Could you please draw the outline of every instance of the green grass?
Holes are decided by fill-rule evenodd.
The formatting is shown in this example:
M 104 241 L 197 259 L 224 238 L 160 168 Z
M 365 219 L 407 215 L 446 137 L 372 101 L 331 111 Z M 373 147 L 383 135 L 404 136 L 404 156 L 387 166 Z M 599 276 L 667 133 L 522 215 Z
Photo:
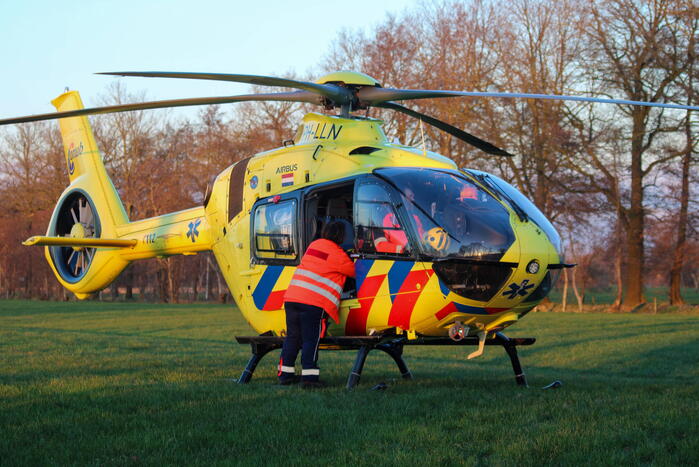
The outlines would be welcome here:
M 607 305 L 614 303 L 616 296 L 616 287 L 610 287 L 605 289 L 589 289 L 585 291 L 584 304 Z M 658 305 L 667 305 L 669 301 L 668 291 L 668 287 L 647 287 L 644 294 L 648 308 L 652 306 L 655 298 Z M 682 288 L 681 293 L 683 298 L 687 304 L 695 306 L 699 305 L 699 289 L 691 288 Z M 554 302 L 561 303 L 562 297 L 562 280 L 559 280 L 556 287 L 548 297 Z M 568 288 L 568 303 L 577 306 L 577 301 L 572 288 Z
M 233 384 L 249 357 L 249 347 L 234 344 L 233 336 L 252 334 L 240 314 L 230 307 L 206 305 L 157 305 L 86 302 L 55 303 L 24 301 L 0 301 L 0 465 L 163 465 L 282 465 L 350 465 L 463 464 L 467 465 L 614 464 L 699 464 L 699 314 L 652 315 L 531 313 L 508 334 L 537 337 L 537 344 L 519 350 L 531 388 L 517 388 L 504 350 L 489 346 L 484 357 L 466 362 L 467 348 L 406 348 L 405 358 L 416 379 L 403 382 L 389 357 L 379 352 L 369 355 L 360 386 L 351 393 L 343 389 L 355 352 L 321 352 L 322 377 L 332 386 L 316 392 L 275 385 L 278 351 L 263 359 L 250 385 Z M 562 389 L 543 391 L 539 388 L 558 378 L 563 381 Z M 389 384 L 384 392 L 369 389 L 380 381 Z

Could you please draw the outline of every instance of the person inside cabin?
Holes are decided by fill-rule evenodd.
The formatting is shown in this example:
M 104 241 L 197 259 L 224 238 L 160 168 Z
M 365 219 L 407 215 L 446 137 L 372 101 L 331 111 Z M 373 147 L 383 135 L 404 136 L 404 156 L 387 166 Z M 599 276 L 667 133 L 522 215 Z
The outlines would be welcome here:
M 408 213 L 410 214 L 415 225 L 416 230 L 420 238 L 424 237 L 425 230 L 423 221 L 421 219 L 424 215 L 417 207 L 415 203 L 415 195 L 414 191 L 410 187 L 406 187 L 404 191 L 405 196 L 409 202 L 405 203 Z
M 407 237 L 396 216 L 393 208 L 389 205 L 382 205 L 375 215 L 374 223 L 377 227 L 374 231 L 374 245 L 377 253 L 387 253 L 400 254 L 405 253 L 408 241 Z
M 286 336 L 283 343 L 278 375 L 280 385 L 289 385 L 298 381 L 295 372 L 295 364 L 299 349 L 301 353 L 301 381 L 304 388 L 320 387 L 324 385 L 319 378 L 318 355 L 319 339 L 324 336 L 327 326 L 327 315 L 339 324 L 339 304 L 345 281 L 349 277 L 355 277 L 354 263 L 340 246 L 345 236 L 345 227 L 342 222 L 333 221 L 323 227 L 321 237 L 309 245 L 284 295 L 284 305 L 286 313 Z
M 391 210 L 384 216 L 382 223 L 384 230 L 384 237 L 387 242 L 380 245 L 383 252 L 400 253 L 405 252 L 408 244 L 408 239 L 396 216 L 395 211 Z M 421 239 L 424 234 L 424 228 L 417 209 L 414 204 L 415 196 L 414 192 L 410 187 L 406 187 L 403 192 L 406 198 L 409 202 L 405 204 L 407 209 L 413 220 L 417 232 Z M 379 248 L 377 244 L 377 251 L 382 252 Z
M 407 237 L 396 216 L 394 211 L 391 210 L 383 216 L 382 225 L 384 228 L 381 235 L 377 236 L 374 241 L 376 250 L 379 253 L 395 253 L 400 254 L 404 252 L 408 242 Z
M 478 190 L 476 187 L 469 184 L 464 184 L 460 191 L 459 197 L 459 201 L 464 202 L 468 200 L 478 201 L 479 197 L 478 194 Z
M 351 212 L 348 206 L 347 200 L 338 197 L 327 199 L 326 216 L 323 223 L 329 223 L 335 221 L 342 223 L 344 227 L 345 235 L 340 245 L 341 248 L 346 251 L 354 248 L 354 230 L 351 221 Z
M 469 224 L 467 214 L 462 203 L 454 202 L 444 205 L 444 215 L 441 221 L 441 226 L 454 237 L 461 238 L 469 234 Z

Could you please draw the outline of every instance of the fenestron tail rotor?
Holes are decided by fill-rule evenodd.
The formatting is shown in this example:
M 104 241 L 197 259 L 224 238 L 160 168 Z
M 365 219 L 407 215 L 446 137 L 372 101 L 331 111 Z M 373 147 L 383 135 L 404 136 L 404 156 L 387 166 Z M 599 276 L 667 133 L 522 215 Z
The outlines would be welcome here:
M 56 237 L 65 237 L 76 240 L 91 240 L 99 238 L 101 229 L 99 221 L 92 204 L 85 194 L 79 191 L 74 191 L 65 198 L 58 209 L 55 220 L 50 229 L 50 234 Z M 56 268 L 62 279 L 68 282 L 75 282 L 81 279 L 87 271 L 95 255 L 95 248 L 88 246 L 64 246 L 58 245 L 49 247 L 50 254 Z

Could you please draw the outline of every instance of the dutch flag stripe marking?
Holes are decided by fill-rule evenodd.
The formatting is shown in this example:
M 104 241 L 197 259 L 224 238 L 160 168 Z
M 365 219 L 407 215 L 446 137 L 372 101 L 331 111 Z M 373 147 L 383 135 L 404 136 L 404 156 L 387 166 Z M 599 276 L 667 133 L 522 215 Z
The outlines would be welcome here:
M 294 183 L 294 173 L 292 172 L 293 173 L 288 173 L 281 175 L 281 181 L 282 186 L 286 186 L 293 185 Z

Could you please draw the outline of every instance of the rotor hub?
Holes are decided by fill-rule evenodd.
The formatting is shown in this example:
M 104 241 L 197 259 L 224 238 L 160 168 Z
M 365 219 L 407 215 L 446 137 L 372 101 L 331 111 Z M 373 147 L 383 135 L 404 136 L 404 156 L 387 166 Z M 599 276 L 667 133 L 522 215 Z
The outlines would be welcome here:
M 77 222 L 71 228 L 69 235 L 70 238 L 79 239 L 86 238 L 86 231 L 81 223 Z M 74 251 L 79 251 L 83 250 L 83 247 L 73 247 Z
M 378 81 L 370 76 L 360 72 L 344 71 L 338 71 L 325 75 L 314 82 L 317 84 L 343 84 L 346 86 L 354 86 L 356 87 L 363 86 L 382 87 Z

